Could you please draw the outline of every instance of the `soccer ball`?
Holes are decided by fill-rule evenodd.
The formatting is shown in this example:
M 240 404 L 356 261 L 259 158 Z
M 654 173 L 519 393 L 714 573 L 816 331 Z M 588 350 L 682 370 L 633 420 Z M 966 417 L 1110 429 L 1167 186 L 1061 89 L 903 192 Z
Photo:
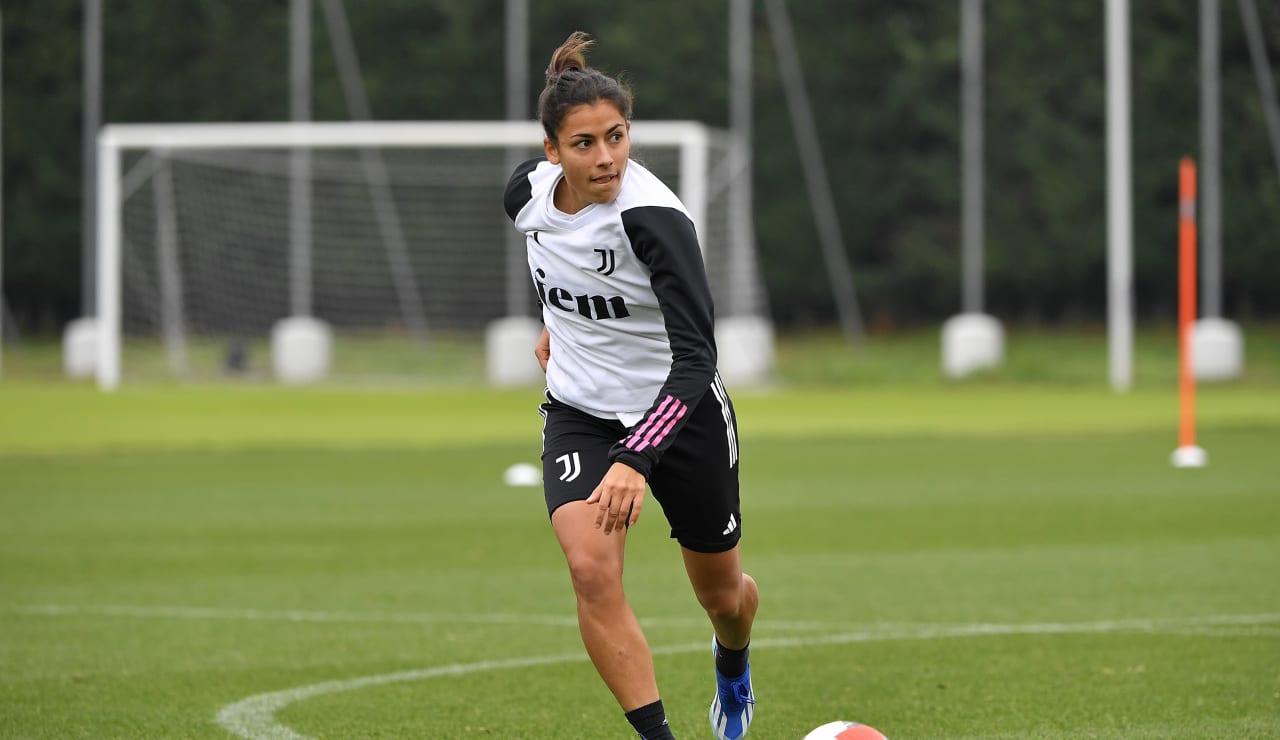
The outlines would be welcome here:
M 857 723 L 845 721 L 833 721 L 816 728 L 807 734 L 803 740 L 888 740 L 881 732 L 869 726 Z

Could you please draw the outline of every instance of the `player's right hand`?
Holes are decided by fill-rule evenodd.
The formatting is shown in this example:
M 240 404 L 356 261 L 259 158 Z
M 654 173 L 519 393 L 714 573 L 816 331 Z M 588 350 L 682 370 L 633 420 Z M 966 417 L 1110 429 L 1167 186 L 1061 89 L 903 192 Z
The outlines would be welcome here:
M 544 326 L 534 349 L 534 354 L 545 374 L 550 356 L 550 339 L 548 330 Z

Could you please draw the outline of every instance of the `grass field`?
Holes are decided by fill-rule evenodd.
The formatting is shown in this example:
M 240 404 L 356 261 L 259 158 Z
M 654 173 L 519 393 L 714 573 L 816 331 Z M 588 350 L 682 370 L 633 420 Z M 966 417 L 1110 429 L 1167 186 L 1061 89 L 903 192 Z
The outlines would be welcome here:
M 265 385 L 140 386 L 107 396 L 10 363 L 0 400 L 0 738 L 627 738 L 630 730 L 583 654 L 573 617 L 572 593 L 537 488 L 506 488 L 501 472 L 515 461 L 537 462 L 537 390 L 492 392 L 457 382 L 433 389 L 273 389 Z M 1013 351 L 1009 370 L 960 385 L 936 380 L 936 339 L 872 345 L 869 361 L 849 364 L 837 341 L 818 337 L 784 344 L 779 388 L 735 394 L 742 429 L 745 565 L 760 583 L 763 602 L 751 655 L 759 708 L 750 738 L 792 740 L 833 718 L 871 723 L 892 738 L 1280 738 L 1280 363 L 1275 346 L 1253 340 L 1246 381 L 1202 388 L 1200 440 L 1212 462 L 1203 470 L 1173 470 L 1167 460 L 1176 442 L 1176 401 L 1166 342 L 1143 345 L 1136 390 L 1120 397 L 1107 391 L 1101 343 L 1067 336 Z M 651 643 L 673 728 L 680 738 L 710 738 L 705 717 L 712 689 L 708 626 L 690 592 L 658 509 L 653 506 L 629 536 L 627 586 Z

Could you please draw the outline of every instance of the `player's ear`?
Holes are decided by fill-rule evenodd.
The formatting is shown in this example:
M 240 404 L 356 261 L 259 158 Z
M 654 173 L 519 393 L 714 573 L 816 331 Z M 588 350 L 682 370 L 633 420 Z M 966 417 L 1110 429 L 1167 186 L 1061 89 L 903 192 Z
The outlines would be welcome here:
M 559 164 L 558 146 L 549 138 L 544 138 L 544 151 L 548 161 L 552 164 Z

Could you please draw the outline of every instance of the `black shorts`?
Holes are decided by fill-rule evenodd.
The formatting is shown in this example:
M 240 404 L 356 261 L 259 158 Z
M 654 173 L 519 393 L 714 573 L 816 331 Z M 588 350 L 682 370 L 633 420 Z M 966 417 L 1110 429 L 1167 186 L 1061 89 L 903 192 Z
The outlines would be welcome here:
M 671 528 L 671 536 L 687 549 L 711 554 L 732 549 L 741 537 L 736 417 L 727 394 L 708 391 L 699 401 L 676 439 L 651 472 L 648 483 Z M 587 499 L 610 467 L 608 456 L 611 448 L 626 435 L 627 428 L 619 421 L 598 418 L 559 401 L 547 393 L 547 401 L 539 408 L 544 417 L 542 465 L 545 497 L 549 515 L 565 503 Z

